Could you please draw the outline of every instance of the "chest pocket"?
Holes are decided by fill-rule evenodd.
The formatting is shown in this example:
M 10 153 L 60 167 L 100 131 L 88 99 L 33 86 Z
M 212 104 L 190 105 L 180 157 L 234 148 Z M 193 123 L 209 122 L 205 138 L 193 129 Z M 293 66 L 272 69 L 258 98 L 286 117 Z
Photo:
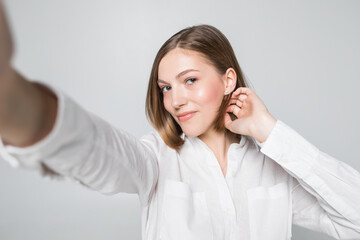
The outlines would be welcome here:
M 292 213 L 292 201 L 287 182 L 283 182 L 270 187 L 263 187 L 263 186 L 252 188 L 247 191 L 248 197 L 248 203 L 249 219 L 251 240 L 284 240 L 291 239 Z
M 165 185 L 160 233 L 160 239 L 173 240 L 181 239 L 182 240 L 212 240 L 213 236 L 209 212 L 205 197 L 205 192 L 197 192 L 193 193 L 189 185 L 182 182 L 170 180 L 166 180 Z

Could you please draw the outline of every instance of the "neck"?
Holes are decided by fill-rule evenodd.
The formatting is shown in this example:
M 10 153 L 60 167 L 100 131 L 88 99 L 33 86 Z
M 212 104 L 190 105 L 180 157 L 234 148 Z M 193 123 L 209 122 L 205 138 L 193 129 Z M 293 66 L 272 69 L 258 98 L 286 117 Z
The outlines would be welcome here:
M 215 130 L 211 130 L 197 137 L 201 140 L 213 151 L 219 162 L 227 161 L 226 160 L 227 153 L 229 148 L 232 143 L 239 143 L 240 140 L 237 134 L 233 133 L 229 131 L 217 132 Z

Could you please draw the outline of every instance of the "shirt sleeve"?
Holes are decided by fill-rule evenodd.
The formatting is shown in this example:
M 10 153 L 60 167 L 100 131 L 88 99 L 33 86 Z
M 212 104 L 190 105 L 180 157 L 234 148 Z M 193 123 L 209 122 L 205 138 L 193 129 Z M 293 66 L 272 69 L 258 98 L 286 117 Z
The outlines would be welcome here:
M 322 232 L 337 239 L 360 239 L 360 175 L 358 171 L 346 164 L 321 151 L 305 139 L 294 130 L 278 119 L 277 122 L 260 151 L 275 161 L 288 173 L 293 177 L 294 183 L 292 190 L 292 197 L 293 223 L 300 226 L 319 232 Z
M 55 123 L 53 128 L 47 136 L 38 142 L 28 147 L 17 147 L 9 145 L 4 146 L 2 139 L 0 139 L 0 153 L 2 158 L 10 163 L 12 167 L 37 170 L 43 176 L 57 176 L 61 178 L 69 178 L 89 188 L 108 195 L 120 192 L 137 193 L 142 205 L 147 205 L 149 199 L 154 190 L 158 177 L 157 150 L 159 146 L 159 137 L 154 133 L 150 133 L 144 136 L 139 140 L 125 131 L 114 127 L 99 117 L 85 110 L 68 96 L 57 88 L 44 83 L 38 82 L 54 92 L 58 100 L 58 109 Z

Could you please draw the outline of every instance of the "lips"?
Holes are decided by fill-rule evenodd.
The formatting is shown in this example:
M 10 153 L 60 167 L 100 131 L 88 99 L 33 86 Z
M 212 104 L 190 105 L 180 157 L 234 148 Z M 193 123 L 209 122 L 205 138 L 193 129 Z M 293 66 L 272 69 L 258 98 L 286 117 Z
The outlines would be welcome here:
M 182 121 L 186 121 L 190 119 L 194 116 L 196 112 L 194 111 L 192 112 L 185 112 L 178 115 L 177 116 L 179 120 L 179 121 L 184 122 Z

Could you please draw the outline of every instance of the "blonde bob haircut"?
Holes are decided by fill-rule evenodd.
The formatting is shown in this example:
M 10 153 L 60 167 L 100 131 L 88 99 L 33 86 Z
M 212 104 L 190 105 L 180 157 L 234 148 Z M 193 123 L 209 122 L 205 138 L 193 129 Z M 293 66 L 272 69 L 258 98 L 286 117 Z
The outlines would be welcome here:
M 179 150 L 185 142 L 181 137 L 183 132 L 181 128 L 171 115 L 165 108 L 163 102 L 163 95 L 157 83 L 159 63 L 166 54 L 175 48 L 179 48 L 196 51 L 204 56 L 215 68 L 221 74 L 225 74 L 228 68 L 233 68 L 237 76 L 237 80 L 235 90 L 239 87 L 249 87 L 244 77 L 233 50 L 227 38 L 215 27 L 208 25 L 197 25 L 195 26 L 186 28 L 176 33 L 162 45 L 157 54 L 153 63 L 151 74 L 149 79 L 146 100 L 146 115 L 152 126 L 156 129 L 163 140 L 171 149 Z M 224 118 L 228 104 L 231 98 L 231 93 L 224 96 L 222 103 L 219 108 L 217 117 L 214 121 L 213 127 L 217 131 L 228 131 L 224 125 Z

